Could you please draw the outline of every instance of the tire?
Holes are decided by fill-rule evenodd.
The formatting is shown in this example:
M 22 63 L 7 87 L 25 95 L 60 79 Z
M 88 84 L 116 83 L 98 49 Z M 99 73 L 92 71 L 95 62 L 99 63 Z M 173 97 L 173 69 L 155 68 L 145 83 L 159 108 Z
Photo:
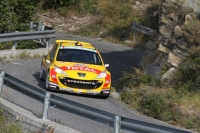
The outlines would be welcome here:
M 49 72 L 47 72 L 45 80 L 45 89 L 48 90 L 49 90 Z
M 111 93 L 107 94 L 101 94 L 100 96 L 104 99 L 105 99 L 109 98 L 110 94 Z
M 45 72 L 42 66 L 41 64 L 40 73 L 40 78 L 39 76 L 40 80 L 44 81 L 45 79 Z

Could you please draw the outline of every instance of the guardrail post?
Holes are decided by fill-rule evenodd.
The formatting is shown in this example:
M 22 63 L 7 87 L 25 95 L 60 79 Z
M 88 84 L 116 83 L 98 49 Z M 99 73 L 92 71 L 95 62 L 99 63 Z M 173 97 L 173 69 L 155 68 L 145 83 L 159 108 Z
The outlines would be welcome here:
M 44 31 L 45 27 L 45 25 L 43 23 L 39 22 L 38 25 L 38 31 Z
M 50 92 L 46 92 L 45 95 L 44 104 L 43 111 L 43 115 L 42 119 L 46 119 L 48 114 L 48 110 L 50 102 L 51 93 Z
M 115 116 L 114 119 L 114 130 L 115 132 L 113 133 L 120 133 L 121 125 L 121 117 L 119 116 Z
M 0 97 L 1 95 L 2 89 L 4 81 L 5 72 L 4 71 L 0 71 Z
M 46 48 L 50 48 L 50 39 L 48 37 L 46 40 Z
M 30 29 L 33 29 L 33 22 L 30 22 Z
M 42 23 L 41 31 L 44 31 L 45 27 L 44 23 L 43 25 Z
M 18 45 L 18 41 L 13 41 L 13 45 L 12 50 L 16 50 L 16 49 Z
M 13 41 L 13 43 L 12 50 L 16 50 L 16 49 L 18 45 L 18 41 Z M 20 31 L 16 31 L 14 32 L 18 32 Z

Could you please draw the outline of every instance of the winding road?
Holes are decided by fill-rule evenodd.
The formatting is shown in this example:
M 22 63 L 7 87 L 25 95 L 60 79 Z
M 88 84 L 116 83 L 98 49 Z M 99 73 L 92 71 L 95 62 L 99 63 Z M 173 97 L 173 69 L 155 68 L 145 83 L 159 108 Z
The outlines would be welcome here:
M 134 67 L 138 67 L 138 64 L 142 57 L 142 53 L 137 50 L 117 44 L 84 37 L 75 36 L 71 36 L 64 34 L 60 34 L 56 33 L 56 39 L 66 39 L 79 40 L 89 42 L 93 44 L 100 52 L 106 64 L 110 64 L 109 71 L 111 72 L 113 84 L 115 84 L 122 75 L 122 71 L 131 71 Z M 118 101 L 110 97 L 107 99 L 102 99 L 98 97 L 92 96 L 79 95 L 71 94 L 66 93 L 52 92 L 53 94 L 85 105 L 89 106 L 121 116 L 148 122 L 168 126 L 172 126 L 163 122 L 149 118 L 138 113 L 132 111 Z M 50 105 L 48 116 L 48 119 L 62 124 L 79 131 L 85 133 L 113 133 L 112 125 L 105 125 L 98 122 L 102 121 L 93 118 L 89 119 L 80 114 L 75 114 L 68 110 L 57 107 L 57 105 Z M 28 59 L 13 59 L 9 61 L 5 62 L 0 62 L 0 69 L 13 76 L 31 85 L 44 90 L 44 82 L 39 80 L 39 74 L 41 59 L 43 58 L 30 58 Z M 2 97 L 32 112 L 37 116 L 41 116 L 43 109 L 43 102 L 23 92 L 19 91 L 13 87 L 9 84 L 3 85 Z

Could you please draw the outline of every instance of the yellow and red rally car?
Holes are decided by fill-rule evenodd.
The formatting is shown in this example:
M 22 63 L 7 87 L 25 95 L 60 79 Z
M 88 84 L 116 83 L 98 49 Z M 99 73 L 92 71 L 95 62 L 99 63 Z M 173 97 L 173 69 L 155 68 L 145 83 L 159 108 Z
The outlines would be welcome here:
M 78 93 L 95 95 L 99 95 L 103 96 L 107 98 L 110 94 L 111 82 L 111 76 L 110 72 L 105 68 L 109 66 L 109 64 L 104 64 L 101 56 L 97 49 L 91 44 L 86 42 L 77 41 L 69 40 L 56 40 L 55 44 L 48 54 L 44 57 L 41 64 L 40 77 L 41 80 L 45 80 L 45 88 L 47 89 L 54 90 L 65 91 L 73 93 Z

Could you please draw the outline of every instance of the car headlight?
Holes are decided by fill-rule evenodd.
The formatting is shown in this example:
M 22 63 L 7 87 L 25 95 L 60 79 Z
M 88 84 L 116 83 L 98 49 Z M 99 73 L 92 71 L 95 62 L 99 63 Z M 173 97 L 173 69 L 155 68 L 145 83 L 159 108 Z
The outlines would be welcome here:
M 54 68 L 56 73 L 63 74 L 63 75 L 67 75 L 67 73 L 65 72 L 57 66 L 55 64 Z
M 107 73 L 105 69 L 104 71 L 99 74 L 98 74 L 96 78 L 105 78 L 107 75 Z

